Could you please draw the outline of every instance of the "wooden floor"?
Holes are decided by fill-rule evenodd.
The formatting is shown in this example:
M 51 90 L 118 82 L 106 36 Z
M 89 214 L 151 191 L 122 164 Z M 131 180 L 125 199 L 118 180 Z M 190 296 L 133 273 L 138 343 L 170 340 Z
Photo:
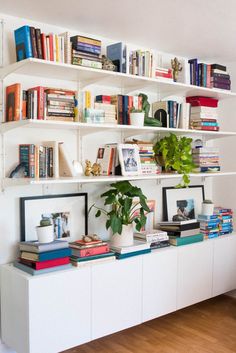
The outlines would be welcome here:
M 225 296 L 220 296 L 215 298 L 178 311 L 160 318 L 147 322 L 143 324 L 80 346 L 76 348 L 65 351 L 67 353 L 236 353 L 236 299 Z

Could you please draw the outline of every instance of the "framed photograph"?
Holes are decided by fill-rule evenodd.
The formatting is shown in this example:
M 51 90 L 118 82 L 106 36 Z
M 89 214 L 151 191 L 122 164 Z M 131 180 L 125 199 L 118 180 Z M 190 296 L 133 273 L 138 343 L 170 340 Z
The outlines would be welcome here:
M 118 144 L 118 148 L 119 158 L 121 166 L 121 169 L 122 175 L 126 176 L 139 175 L 141 174 L 141 168 L 138 145 L 132 144 Z
M 150 211 L 148 214 L 146 211 L 144 212 L 146 216 L 147 217 L 145 226 L 140 230 L 143 231 L 150 231 L 154 229 L 155 215 L 155 211 L 156 201 L 154 200 L 146 200 L 146 202 L 150 210 Z M 135 210 L 135 208 L 134 209 L 134 214 L 137 215 L 139 214 L 139 209 Z M 138 231 L 135 229 L 134 227 L 134 231 Z M 134 206 L 135 206 L 135 202 L 134 201 Z
M 20 221 L 21 241 L 32 241 L 37 240 L 36 227 L 39 226 L 42 219 L 49 219 L 53 225 L 55 239 L 65 239 L 71 241 L 81 238 L 83 235 L 88 233 L 88 200 L 87 193 L 75 193 L 71 194 L 50 195 L 44 196 L 36 196 L 20 198 Z
M 197 217 L 201 212 L 201 204 L 205 198 L 204 189 L 204 185 L 199 185 L 195 186 L 190 186 L 187 188 L 181 188 L 167 187 L 163 188 L 163 221 L 172 221 L 174 215 L 180 215 L 186 217 L 186 219 L 193 219 Z

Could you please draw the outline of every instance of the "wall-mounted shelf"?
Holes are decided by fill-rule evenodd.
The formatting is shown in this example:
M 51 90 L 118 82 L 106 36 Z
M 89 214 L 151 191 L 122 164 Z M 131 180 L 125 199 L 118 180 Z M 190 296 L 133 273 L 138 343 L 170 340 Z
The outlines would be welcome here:
M 12 74 L 21 74 L 31 76 L 48 77 L 48 78 L 71 81 L 80 82 L 81 87 L 96 83 L 111 87 L 116 87 L 122 89 L 127 92 L 131 92 L 135 90 L 147 90 L 147 91 L 160 94 L 160 98 L 172 95 L 189 96 L 202 95 L 219 99 L 224 99 L 234 97 L 236 97 L 236 93 L 230 92 L 225 90 L 204 88 L 182 83 L 168 82 L 162 79 L 143 77 L 104 70 L 96 69 L 73 65 L 57 63 L 38 59 L 29 58 L 12 64 L 0 69 L 0 78 L 3 79 Z
M 76 130 L 80 130 L 82 136 L 88 135 L 93 133 L 100 132 L 110 131 L 123 132 L 127 136 L 132 136 L 150 133 L 154 133 L 161 136 L 171 132 L 179 136 L 184 135 L 189 135 L 198 137 L 203 136 L 207 139 L 215 139 L 219 138 L 236 136 L 236 132 L 229 132 L 221 131 L 223 132 L 197 130 L 168 128 L 150 127 L 146 126 L 142 127 L 138 127 L 129 125 L 105 124 L 96 124 L 73 122 L 50 121 L 42 120 L 25 120 L 21 121 L 18 121 L 3 123 L 0 126 L 0 132 L 5 133 L 13 130 L 19 128 L 25 127 L 30 128 L 59 129 Z

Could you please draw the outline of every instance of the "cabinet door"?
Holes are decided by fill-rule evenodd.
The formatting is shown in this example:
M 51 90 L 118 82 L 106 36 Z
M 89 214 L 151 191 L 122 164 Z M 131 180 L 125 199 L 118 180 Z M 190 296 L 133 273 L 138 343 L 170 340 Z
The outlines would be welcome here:
M 177 309 L 185 307 L 204 300 L 210 298 L 212 295 L 212 282 L 213 260 L 213 243 L 210 239 L 196 244 L 186 245 L 178 248 L 178 269 L 177 292 Z
M 143 257 L 143 311 L 142 320 L 147 321 L 174 311 L 176 310 L 176 297 L 177 275 L 177 248 L 172 247 L 164 249 L 156 250 L 156 251 Z
M 213 278 L 213 296 L 214 296 L 236 289 L 236 234 L 232 235 L 220 237 L 214 241 L 214 257 Z
M 121 330 L 141 323 L 141 290 L 142 268 L 142 256 L 138 256 L 136 257 L 102 264 L 98 264 L 92 267 L 92 340 Z
M 29 281 L 29 321 L 30 343 L 30 352 L 35 353 L 40 353 L 44 352 L 51 353 L 56 353 L 89 341 L 91 340 L 91 302 L 90 279 L 91 270 L 89 266 L 82 268 L 77 268 L 51 275 L 47 275 L 40 276 Z

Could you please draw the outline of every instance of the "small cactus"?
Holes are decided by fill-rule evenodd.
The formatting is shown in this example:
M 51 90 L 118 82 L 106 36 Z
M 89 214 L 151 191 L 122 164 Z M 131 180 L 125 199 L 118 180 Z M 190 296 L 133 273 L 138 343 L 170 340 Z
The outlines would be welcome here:
M 50 226 L 51 224 L 50 218 L 42 218 L 44 219 L 40 220 L 40 227 Z

